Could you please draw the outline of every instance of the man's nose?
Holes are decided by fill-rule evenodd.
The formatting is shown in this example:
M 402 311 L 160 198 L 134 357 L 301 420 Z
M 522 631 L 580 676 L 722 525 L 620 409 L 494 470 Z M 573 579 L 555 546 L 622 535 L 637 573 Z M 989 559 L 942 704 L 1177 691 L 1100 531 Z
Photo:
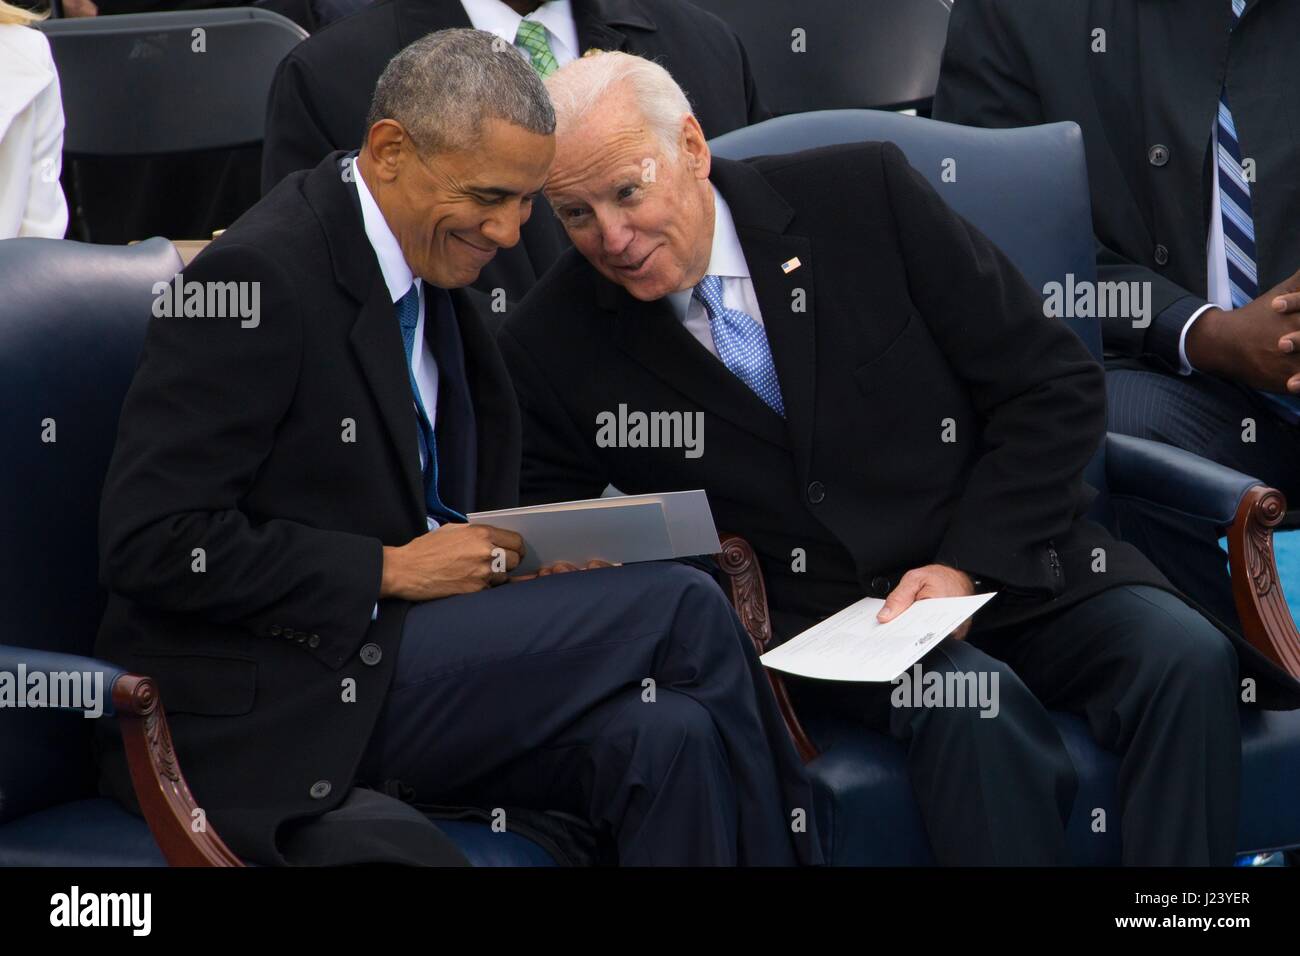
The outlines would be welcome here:
M 611 256 L 621 256 L 631 243 L 635 235 L 635 231 L 622 216 L 616 215 L 603 216 L 597 213 L 597 218 L 602 240 L 602 247 L 605 254 Z
M 521 227 L 528 217 L 520 203 L 505 204 L 485 220 L 481 228 L 483 235 L 499 247 L 508 248 L 518 244 Z

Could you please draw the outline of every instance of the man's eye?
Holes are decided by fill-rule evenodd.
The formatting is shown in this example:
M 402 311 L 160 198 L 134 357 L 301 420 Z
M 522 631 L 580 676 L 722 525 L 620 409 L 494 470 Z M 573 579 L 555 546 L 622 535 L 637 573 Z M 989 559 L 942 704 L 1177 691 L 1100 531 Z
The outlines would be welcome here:
M 630 198 L 636 192 L 637 188 L 635 185 L 629 185 L 622 188 L 618 191 L 618 196 L 619 200 L 624 200 Z
M 569 221 L 575 221 L 579 219 L 585 214 L 585 210 L 579 208 L 569 207 L 563 210 L 563 217 Z

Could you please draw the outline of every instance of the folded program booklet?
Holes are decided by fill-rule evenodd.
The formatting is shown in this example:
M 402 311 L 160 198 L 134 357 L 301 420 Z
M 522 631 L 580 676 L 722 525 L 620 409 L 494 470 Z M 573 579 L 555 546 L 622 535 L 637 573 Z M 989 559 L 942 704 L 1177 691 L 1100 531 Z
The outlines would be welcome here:
M 695 490 L 645 495 L 608 497 L 467 514 L 470 524 L 484 524 L 514 531 L 524 539 L 525 553 L 514 573 L 527 574 L 559 560 L 581 566 L 596 558 L 612 563 L 626 563 L 718 553 L 721 547 L 705 491 Z

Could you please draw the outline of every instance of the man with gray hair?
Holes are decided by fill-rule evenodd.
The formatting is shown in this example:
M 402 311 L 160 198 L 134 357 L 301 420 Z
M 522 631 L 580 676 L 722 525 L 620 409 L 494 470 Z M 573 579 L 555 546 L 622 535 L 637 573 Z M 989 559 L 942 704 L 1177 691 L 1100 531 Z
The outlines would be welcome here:
M 803 707 L 827 707 L 906 743 L 909 773 L 935 856 L 945 863 L 1054 863 L 1067 861 L 1065 829 L 1076 787 L 1075 770 L 1046 708 L 1083 714 L 1100 744 L 1120 754 L 1118 804 L 1125 863 L 1229 863 L 1235 848 L 1240 751 L 1237 668 L 1258 678 L 1260 702 L 1296 700 L 1296 684 L 1237 637 L 1238 651 L 1135 550 L 1084 517 L 1091 497 L 1081 478 L 1104 430 L 1104 377 L 1077 337 L 1061 321 L 1044 317 L 1040 297 L 989 240 L 950 210 L 893 144 L 863 143 L 735 162 L 714 158 L 681 90 L 660 65 L 608 52 L 564 66 L 546 81 L 557 111 L 557 153 L 544 190 L 575 246 L 512 312 L 499 338 L 524 415 L 523 499 L 533 502 L 589 497 L 609 484 L 629 493 L 706 488 L 719 525 L 751 541 L 764 574 L 775 636 L 784 640 L 866 596 L 883 599 L 882 623 L 921 599 L 997 591 L 989 606 L 923 658 L 923 670 L 994 684 L 999 692 L 996 717 L 982 707 L 922 706 L 892 685 L 790 680 L 791 693 Z M 703 417 L 703 454 L 596 441 L 603 414 L 622 409 Z
M 791 829 L 791 820 L 812 809 L 809 788 L 747 637 L 720 591 L 703 573 L 679 564 L 602 567 L 505 584 L 524 551 L 518 534 L 466 522 L 465 513 L 517 503 L 520 422 L 505 367 L 465 288 L 499 249 L 514 245 L 553 157 L 554 113 L 532 67 L 486 33 L 451 29 L 422 38 L 395 56 L 376 85 L 365 146 L 290 176 L 185 269 L 185 284 L 238 283 L 260 289 L 257 321 L 193 316 L 154 320 L 125 407 L 101 507 L 102 572 L 111 594 L 96 650 L 102 657 L 157 678 L 194 795 L 215 829 L 238 855 L 260 863 L 456 862 L 462 855 L 419 811 L 379 791 L 427 804 L 560 811 L 596 827 L 623 863 L 785 863 L 819 861 L 815 827 Z M 114 733 L 101 732 L 105 788 L 131 806 L 131 781 Z M 489 817 L 517 831 L 523 810 Z

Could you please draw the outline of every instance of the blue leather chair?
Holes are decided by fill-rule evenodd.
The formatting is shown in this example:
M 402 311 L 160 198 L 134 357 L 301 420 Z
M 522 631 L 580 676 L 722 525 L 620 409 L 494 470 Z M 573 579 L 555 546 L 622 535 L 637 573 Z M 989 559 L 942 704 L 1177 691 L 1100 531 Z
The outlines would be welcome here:
M 29 708 L 0 710 L 0 865 L 88 866 L 241 865 L 209 826 L 207 834 L 194 834 L 189 826 L 194 805 L 168 734 L 163 705 L 153 681 L 89 657 L 104 603 L 97 581 L 97 518 L 100 490 L 114 442 L 121 403 L 136 367 L 157 281 L 168 281 L 181 267 L 179 255 L 166 239 L 154 239 L 126 248 L 42 239 L 0 240 L 0 436 L 5 458 L 0 481 L 0 672 L 89 672 L 102 681 L 104 712 L 117 715 L 133 765 L 133 783 L 149 823 L 96 794 L 90 727 L 82 713 Z M 494 833 L 484 824 L 460 821 L 438 822 L 477 865 L 555 865 L 543 847 L 514 833 Z
M 984 130 L 871 110 L 837 110 L 785 116 L 723 135 L 710 144 L 716 156 L 743 158 L 848 142 L 883 140 L 895 142 L 952 207 L 994 241 L 1037 289 L 1073 274 L 1077 282 L 1096 279 L 1089 193 L 1081 133 L 1073 122 L 1006 130 Z M 1300 641 L 1282 596 L 1272 556 L 1270 532 L 1285 516 L 1285 499 L 1256 480 L 1167 445 L 1111 434 L 1089 468 L 1088 482 L 1100 492 L 1093 516 L 1105 524 L 1114 495 L 1152 500 L 1215 520 L 1228 531 L 1238 609 L 1251 642 L 1295 675 L 1300 675 Z M 797 742 L 804 728 L 819 752 L 808 765 L 818 789 L 818 812 L 834 864 L 930 864 L 933 859 L 905 769 L 903 748 L 891 738 L 821 714 L 786 712 Z M 1252 711 L 1243 715 L 1243 774 L 1238 847 L 1244 852 L 1300 847 L 1300 712 Z M 1053 715 L 1079 774 L 1080 786 L 1067 831 L 1071 856 L 1079 864 L 1117 864 L 1120 858 L 1115 756 L 1098 748 L 1081 718 L 1059 712 Z M 1070 323 L 1096 357 L 1101 358 L 1101 331 L 1095 320 L 1079 319 Z M 742 618 L 760 642 L 765 608 L 741 607 Z M 1111 824 L 1105 834 L 1092 833 L 1090 810 L 1104 806 Z M 946 160 L 956 160 L 956 181 L 942 182 Z

